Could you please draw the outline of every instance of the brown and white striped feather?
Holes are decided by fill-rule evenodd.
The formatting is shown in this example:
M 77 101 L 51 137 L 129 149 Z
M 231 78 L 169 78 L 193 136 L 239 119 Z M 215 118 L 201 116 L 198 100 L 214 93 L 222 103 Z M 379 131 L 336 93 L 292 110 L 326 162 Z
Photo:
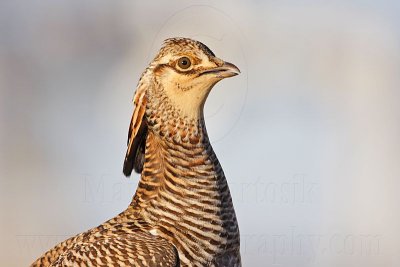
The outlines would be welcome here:
M 126 267 L 130 266 L 145 267 L 156 267 L 160 266 L 169 267 L 174 267 L 179 266 L 179 258 L 176 248 L 170 243 L 164 239 L 141 231 L 137 231 L 132 234 L 124 232 L 119 232 L 111 228 L 112 235 L 102 234 L 97 239 L 86 242 L 77 242 L 69 249 L 60 255 L 50 266 L 55 267 L 90 266 L 117 266 Z

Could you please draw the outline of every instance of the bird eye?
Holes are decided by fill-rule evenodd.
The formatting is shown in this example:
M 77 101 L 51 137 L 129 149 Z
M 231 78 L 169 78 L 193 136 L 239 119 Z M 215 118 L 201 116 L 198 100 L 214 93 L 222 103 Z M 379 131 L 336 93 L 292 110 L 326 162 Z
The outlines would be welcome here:
M 182 69 L 187 69 L 191 66 L 191 62 L 189 58 L 187 57 L 181 57 L 178 61 L 178 66 Z

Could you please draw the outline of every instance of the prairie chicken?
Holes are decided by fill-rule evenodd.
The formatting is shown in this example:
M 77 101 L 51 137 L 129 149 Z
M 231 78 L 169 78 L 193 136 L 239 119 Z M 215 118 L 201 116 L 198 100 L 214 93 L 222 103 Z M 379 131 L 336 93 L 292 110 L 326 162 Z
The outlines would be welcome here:
M 136 192 L 130 205 L 126 210 L 103 224 L 60 243 L 33 263 L 32 266 L 215 266 L 241 266 L 240 251 L 239 230 L 228 185 L 221 166 L 210 144 L 205 125 L 203 111 L 205 101 L 212 87 L 220 80 L 237 75 L 240 71 L 236 66 L 217 58 L 207 46 L 197 41 L 185 38 L 172 38 L 166 40 L 156 57 L 148 66 L 140 78 L 134 98 L 135 106 L 129 128 L 128 143 L 123 169 L 125 175 L 130 176 L 133 169 L 142 175 Z

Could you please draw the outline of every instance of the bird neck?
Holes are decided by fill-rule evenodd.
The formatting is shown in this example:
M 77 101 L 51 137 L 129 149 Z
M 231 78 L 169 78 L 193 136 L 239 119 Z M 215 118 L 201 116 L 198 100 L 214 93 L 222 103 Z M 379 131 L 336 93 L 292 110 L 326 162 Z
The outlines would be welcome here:
M 148 125 L 148 133 L 146 141 L 145 156 L 145 160 L 143 169 L 137 191 L 131 205 L 138 211 L 149 210 L 148 206 L 152 199 L 159 199 L 154 203 L 160 203 L 159 198 L 173 198 L 188 204 L 191 203 L 195 206 L 204 207 L 212 199 L 212 211 L 215 212 L 215 208 L 227 205 L 233 208 L 229 190 L 224 173 L 210 142 L 207 133 L 203 117 L 197 120 L 184 118 L 176 118 L 172 119 L 167 116 L 163 118 L 151 115 L 147 117 Z M 174 114 L 173 110 L 170 114 Z
M 214 189 L 212 195 L 219 194 L 223 195 L 230 192 L 227 186 L 222 187 L 229 192 L 217 192 L 220 188 L 220 183 L 227 184 L 223 171 L 209 140 L 204 122 L 205 120 L 189 121 L 177 119 L 174 120 L 164 121 L 162 125 L 149 123 L 149 129 L 146 141 L 145 156 L 145 160 L 140 182 L 134 199 L 132 204 L 136 205 L 141 204 L 145 204 L 150 199 L 159 197 L 159 194 L 167 194 L 171 193 L 177 197 L 181 196 L 187 200 L 194 194 L 189 194 L 188 191 L 193 191 L 193 187 L 197 190 L 208 188 L 206 190 Z M 177 190 L 168 191 L 172 186 Z
M 187 251 L 185 254 L 180 253 L 180 256 L 199 253 L 203 255 L 216 255 L 227 249 L 239 248 L 239 230 L 229 188 L 224 173 L 208 138 L 202 110 L 200 110 L 198 118 L 189 118 L 183 115 L 167 99 L 160 96 L 161 101 L 155 102 L 147 101 L 146 119 L 148 130 L 145 147 L 145 156 L 143 168 L 137 190 L 131 204 L 124 214 L 130 220 L 143 221 L 153 229 L 157 229 L 158 234 L 175 244 L 180 252 Z M 207 237 L 211 232 L 214 237 L 212 244 Z M 191 262 L 195 259 L 183 258 L 187 262 Z
M 170 137 L 159 132 L 149 131 L 146 142 L 145 162 L 141 177 L 136 193 L 128 210 L 129 214 L 133 214 L 135 220 L 142 221 L 152 229 L 156 229 L 156 233 L 176 245 L 181 257 L 186 255 L 185 262 L 195 262 L 195 259 L 187 256 L 193 254 L 209 255 L 217 255 L 226 250 L 239 247 L 239 231 L 235 213 L 228 185 L 224 173 L 205 132 L 205 128 L 200 129 L 187 136 L 187 140 Z M 213 235 L 213 242 L 209 242 L 209 235 Z
M 178 210 L 180 214 L 202 221 L 198 218 L 204 218 L 220 226 L 232 224 L 237 227 L 237 223 L 230 193 L 224 173 L 208 138 L 203 113 L 203 106 L 199 107 L 198 117 L 186 117 L 179 108 L 171 102 L 162 87 L 155 86 L 149 90 L 153 97 L 147 96 L 146 119 L 148 132 L 146 138 L 144 163 L 140 181 L 135 195 L 128 210 L 151 225 L 159 225 L 160 221 L 165 222 L 173 218 Z

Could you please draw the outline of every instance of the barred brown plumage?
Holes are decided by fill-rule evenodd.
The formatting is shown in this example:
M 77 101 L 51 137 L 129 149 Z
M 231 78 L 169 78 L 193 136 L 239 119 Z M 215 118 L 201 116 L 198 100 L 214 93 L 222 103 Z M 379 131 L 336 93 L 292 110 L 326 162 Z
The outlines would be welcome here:
M 135 107 L 129 128 L 128 145 L 123 171 L 128 177 L 133 169 L 142 174 L 137 190 L 129 207 L 119 215 L 97 227 L 64 241 L 38 259 L 32 266 L 218 266 L 241 266 L 239 230 L 228 185 L 221 166 L 212 148 L 206 130 L 203 113 L 204 103 L 211 89 L 219 80 L 239 74 L 239 68 L 218 58 L 203 43 L 186 38 L 174 38 L 166 40 L 158 54 L 141 76 L 134 98 Z M 182 57 L 186 57 L 181 63 L 177 63 Z

